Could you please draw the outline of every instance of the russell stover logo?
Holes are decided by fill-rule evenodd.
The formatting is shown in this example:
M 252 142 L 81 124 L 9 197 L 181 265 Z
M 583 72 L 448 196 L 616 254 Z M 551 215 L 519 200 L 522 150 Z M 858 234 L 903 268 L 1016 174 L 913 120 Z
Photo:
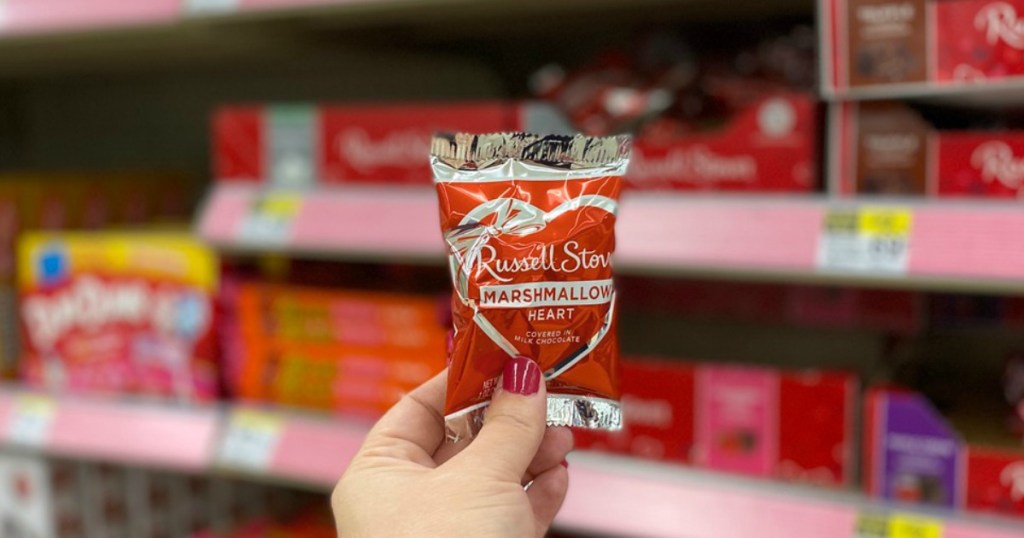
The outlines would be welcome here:
M 1010 145 L 1002 141 L 991 141 L 978 146 L 974 151 L 971 157 L 971 165 L 980 172 L 982 179 L 988 182 L 997 181 L 1008 188 L 1017 189 L 1021 187 L 1024 182 L 1024 159 L 1015 155 Z
M 991 46 L 1002 42 L 1015 49 L 1024 50 L 1024 19 L 1019 18 L 1014 6 L 1004 2 L 997 2 L 987 5 L 978 11 L 974 23 L 977 30 L 985 33 L 987 41 Z

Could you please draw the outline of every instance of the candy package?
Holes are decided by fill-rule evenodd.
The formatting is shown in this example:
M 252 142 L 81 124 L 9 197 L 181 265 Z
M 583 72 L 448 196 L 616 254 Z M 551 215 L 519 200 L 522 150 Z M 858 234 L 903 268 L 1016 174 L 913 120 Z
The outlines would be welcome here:
M 548 424 L 613 430 L 620 428 L 618 349 L 611 258 L 615 245 L 614 228 L 622 177 L 628 164 L 631 140 L 627 137 L 544 136 L 520 133 L 481 134 L 443 134 L 434 137 L 431 149 L 433 171 L 439 199 L 441 227 L 448 249 L 450 272 L 454 289 L 452 302 L 454 334 L 445 413 L 450 436 L 455 440 L 472 436 L 482 423 L 483 413 L 507 359 L 521 355 L 535 359 L 544 373 L 548 391 L 547 416 Z

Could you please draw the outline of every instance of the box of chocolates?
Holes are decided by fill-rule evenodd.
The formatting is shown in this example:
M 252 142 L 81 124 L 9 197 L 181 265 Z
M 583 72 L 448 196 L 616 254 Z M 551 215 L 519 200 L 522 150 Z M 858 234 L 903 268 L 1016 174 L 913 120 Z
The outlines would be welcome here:
M 232 367 L 238 374 L 235 391 L 242 398 L 377 417 L 402 396 L 445 367 L 445 331 L 439 318 L 436 300 L 430 296 L 249 283 L 245 283 L 237 290 L 235 315 L 239 329 L 223 333 L 221 337 L 239 339 L 231 346 L 235 351 L 238 365 Z
M 218 263 L 215 254 L 186 233 L 160 232 L 35 232 L 22 235 L 18 251 L 19 315 L 23 347 L 20 371 L 24 380 L 32 386 L 76 392 L 139 393 L 189 400 L 207 400 L 216 396 L 217 382 L 212 298 L 218 281 Z
M 651 131 L 636 139 L 626 180 L 629 188 L 636 190 L 677 190 L 771 192 L 811 192 L 818 188 L 818 105 L 811 95 L 799 93 L 783 93 L 764 97 L 743 107 L 727 118 L 717 128 L 672 136 L 660 136 Z
M 819 0 L 822 53 L 822 85 L 826 94 L 841 95 L 852 90 L 913 87 L 922 88 L 984 83 L 1024 76 L 1024 4 L 1023 0 Z
M 868 393 L 865 404 L 864 484 L 870 495 L 885 499 L 1024 517 L 1024 450 L 1020 449 L 1019 438 L 1007 431 L 998 432 L 999 422 L 989 413 L 968 418 L 958 417 L 951 419 L 938 411 L 927 398 L 915 392 L 891 388 L 877 388 Z
M 30 230 L 94 230 L 143 224 L 187 222 L 199 194 L 198 183 L 185 175 L 165 172 L 43 173 L 14 172 L 0 175 L 0 376 L 13 376 L 20 352 L 15 288 L 16 246 L 19 233 Z
M 582 64 L 573 66 L 547 65 L 536 72 L 530 82 L 536 96 L 557 106 L 579 131 L 596 136 L 630 131 L 636 137 L 626 183 L 633 190 L 676 191 L 807 192 L 819 189 L 820 111 L 813 90 L 816 58 L 814 33 L 808 26 L 770 25 L 752 32 L 732 27 L 728 41 L 720 41 L 721 28 L 687 28 L 680 32 L 658 31 L 641 35 L 629 48 L 603 51 Z
M 831 105 L 830 120 L 831 167 L 834 172 L 833 192 L 841 196 L 858 195 L 920 195 L 942 198 L 993 198 L 1014 199 L 1022 195 L 1024 184 L 1024 129 L 1014 128 L 1015 122 L 1012 117 L 995 129 L 960 128 L 962 121 L 951 121 L 959 128 L 941 128 L 920 111 L 902 102 L 880 101 L 876 102 L 849 102 Z
M 841 372 L 813 371 L 785 371 L 763 368 L 636 358 L 623 360 L 622 380 L 625 420 L 623 430 L 615 433 L 576 431 L 577 447 L 643 458 L 682 463 L 725 472 L 833 487 L 844 487 L 853 483 L 855 463 L 855 424 L 858 383 L 853 375 Z
M 308 187 L 313 185 L 378 184 L 431 185 L 432 177 L 428 156 L 431 135 L 438 131 L 480 132 L 525 131 L 564 133 L 568 128 L 559 114 L 546 104 L 505 101 L 442 103 L 395 103 L 328 105 L 267 105 L 226 107 L 217 111 L 212 122 L 214 176 L 217 180 L 251 182 L 286 187 Z
M 574 431 L 577 448 L 596 450 L 657 460 L 686 463 L 691 461 L 694 437 L 694 405 L 695 369 L 693 365 L 683 362 L 633 358 L 622 360 L 621 384 L 623 413 L 626 418 L 621 431 L 611 432 L 581 429 Z

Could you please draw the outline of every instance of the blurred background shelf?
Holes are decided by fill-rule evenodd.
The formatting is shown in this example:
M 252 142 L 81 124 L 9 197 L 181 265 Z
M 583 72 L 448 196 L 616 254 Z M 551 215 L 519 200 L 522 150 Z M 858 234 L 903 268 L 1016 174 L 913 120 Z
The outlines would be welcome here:
M 210 451 L 215 443 L 220 421 L 215 407 L 170 406 L 157 403 L 127 403 L 96 398 L 59 397 L 33 391 L 5 388 L 0 391 L 0 430 L 5 445 L 57 455 L 89 458 L 98 460 L 199 472 L 208 468 Z
M 82 517 L 78 529 L 22 532 L 42 536 L 207 536 L 295 522 L 319 511 L 314 529 L 334 535 L 325 497 L 363 440 L 370 418 L 444 366 L 449 287 L 435 201 L 422 149 L 439 122 L 461 115 L 479 120 L 481 103 L 517 115 L 500 129 L 628 131 L 638 136 L 618 228 L 619 331 L 627 430 L 618 436 L 579 435 L 570 468 L 573 486 L 554 532 L 557 536 L 685 536 L 695 538 L 1005 538 L 1024 535 L 1021 521 L 992 517 L 1024 514 L 1020 477 L 1023 394 L 1003 396 L 1024 370 L 1024 212 L 1020 208 L 1024 113 L 1024 49 L 991 41 L 971 16 L 949 17 L 927 45 L 958 45 L 936 51 L 872 42 L 842 60 L 858 80 L 817 81 L 830 24 L 814 25 L 814 14 L 846 16 L 878 0 L 166 0 L 0 0 L 0 369 L 13 380 L 0 388 L 0 534 L 22 514 L 5 494 L 49 491 L 39 523 L 56 527 Z M 96 328 L 61 301 L 121 268 L 105 256 L 122 248 L 139 255 L 109 289 L 145 282 L 152 294 L 130 295 L 145 315 L 173 305 L 185 312 L 172 332 L 162 316 L 117 319 Z M 939 57 L 954 58 L 981 82 L 951 83 L 949 70 L 913 71 Z M 152 393 L 113 399 L 39 391 L 56 380 L 101 392 Z M 183 386 L 162 384 L 185 360 L 191 376 L 190 405 L 177 405 Z M 982 10 L 987 0 L 922 0 L 919 6 Z M 884 26 L 909 12 L 884 4 L 864 19 Z M 155 248 L 166 224 L 184 231 L 177 247 Z M 909 409 L 917 413 L 907 424 L 861 420 Z M 725 400 L 749 402 L 743 421 L 724 416 Z M 881 464 L 875 454 L 898 439 L 903 450 Z M 53 232 L 16 254 L 35 228 Z M 50 281 L 62 269 L 62 244 L 73 280 Z M 55 317 L 59 344 L 47 339 L 45 317 Z M 283 498 L 298 504 L 268 522 Z M 954 465 L 921 448 L 941 446 Z M 195 275 L 175 270 L 206 259 Z M 923 421 L 936 423 L 933 433 L 912 430 Z M 1024 0 L 999 2 L 1023 13 Z
M 367 426 L 313 413 L 243 405 L 201 408 L 97 397 L 54 397 L 36 392 L 6 388 L 0 391 L 0 425 L 4 445 L 15 450 L 81 457 L 110 463 L 183 470 L 198 473 L 214 471 L 272 483 L 297 485 L 305 489 L 329 491 L 363 440 Z M 610 535 L 652 536 L 756 536 L 763 538 L 803 536 L 854 537 L 855 527 L 867 518 L 898 519 L 921 528 L 939 528 L 943 538 L 1007 538 L 1018 536 L 1021 528 L 1008 519 L 958 515 L 868 501 L 862 495 L 725 475 L 628 458 L 582 453 L 570 457 L 571 488 L 557 522 L 564 528 Z
M 688 196 L 634 193 L 626 195 L 618 224 L 617 268 L 626 273 L 699 276 L 716 278 L 792 282 L 866 284 L 910 289 L 967 290 L 1018 293 L 1024 289 L 1024 238 L 1017 231 L 1024 223 L 1024 214 L 1014 202 L 928 202 L 886 199 L 841 202 L 815 197 Z M 443 247 L 437 227 L 435 194 L 432 189 L 411 187 L 391 188 L 324 188 L 311 191 L 267 191 L 243 184 L 221 184 L 212 191 L 197 221 L 197 233 L 216 246 L 235 252 L 278 252 L 354 260 L 389 260 L 441 264 Z M 828 215 L 875 210 L 910 215 L 911 223 L 906 239 L 909 252 L 904 268 L 837 268 L 819 259 Z

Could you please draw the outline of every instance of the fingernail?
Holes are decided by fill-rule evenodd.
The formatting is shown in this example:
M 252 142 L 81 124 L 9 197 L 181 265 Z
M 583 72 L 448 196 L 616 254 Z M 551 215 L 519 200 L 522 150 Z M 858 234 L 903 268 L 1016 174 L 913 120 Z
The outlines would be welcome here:
M 532 395 L 538 391 L 541 378 L 541 373 L 537 364 L 532 360 L 526 357 L 518 356 L 507 361 L 504 368 L 502 385 L 504 390 L 513 393 L 523 395 Z
M 564 459 L 560 462 L 560 465 L 567 469 L 568 469 L 569 465 L 568 461 Z

